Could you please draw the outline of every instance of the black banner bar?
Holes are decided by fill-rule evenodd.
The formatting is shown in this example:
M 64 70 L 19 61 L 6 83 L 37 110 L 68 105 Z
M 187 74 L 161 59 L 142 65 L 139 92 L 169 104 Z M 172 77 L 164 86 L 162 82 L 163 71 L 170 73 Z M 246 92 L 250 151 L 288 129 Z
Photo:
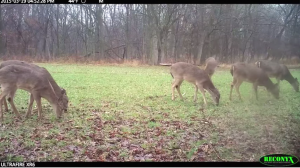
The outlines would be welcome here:
M 178 1 L 172 0 L 0 0 L 2 5 L 3 4 L 179 4 L 177 3 L 192 4 L 198 3 L 205 4 L 220 4 L 224 3 L 224 1 L 210 0 L 201 1 L 197 2 L 193 0 L 186 0 L 182 1 L 176 0 Z M 245 1 L 231 0 L 227 0 L 225 4 L 242 4 L 240 3 L 246 4 L 250 4 L 248 3 L 255 4 L 260 4 L 262 3 L 267 4 L 290 3 L 299 4 L 300 0 L 287 0 L 283 1 L 275 0 L 267 0 L 255 1 L 251 0 Z
M 0 167 L 265 167 L 265 165 L 259 162 L 0 162 Z M 299 167 L 300 163 L 298 162 L 297 164 L 290 166 L 293 167 Z
M 36 162 L 35 165 L 37 167 L 265 167 L 265 165 L 264 165 L 259 162 Z M 291 167 L 295 167 L 300 166 L 300 164 L 298 163 L 294 165 Z
M 233 167 L 246 166 L 251 167 L 264 166 L 263 164 L 256 162 L 258 163 L 252 162 L 248 163 L 224 162 L 172 162 L 63 162 L 59 163 L 59 162 L 54 163 L 40 162 L 36 162 L 36 166 L 39 167 L 162 167 L 160 166 L 167 167 Z

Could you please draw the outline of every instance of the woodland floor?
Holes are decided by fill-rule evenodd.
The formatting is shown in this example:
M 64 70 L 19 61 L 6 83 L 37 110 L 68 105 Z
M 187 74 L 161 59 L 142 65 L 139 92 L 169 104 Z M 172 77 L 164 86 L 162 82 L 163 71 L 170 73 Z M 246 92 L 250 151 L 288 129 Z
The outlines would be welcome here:
M 251 84 L 243 83 L 239 89 L 244 101 L 239 101 L 235 89 L 233 93 L 233 101 L 229 102 L 229 93 L 232 77 L 228 70 L 217 70 L 212 79 L 221 94 L 220 105 L 216 107 L 207 93 L 208 106 L 204 109 L 202 97 L 199 93 L 197 104 L 193 102 L 194 87 L 185 81 L 181 88 L 185 100 L 181 102 L 176 91 L 177 100 L 171 101 L 171 85 L 172 79 L 169 73 L 169 67 L 141 66 L 137 67 L 119 66 L 38 64 L 48 69 L 60 86 L 66 89 L 70 102 L 68 111 L 62 120 L 57 120 L 49 103 L 43 100 L 43 120 L 37 121 L 37 112 L 27 120 L 17 121 L 10 110 L 4 114 L 4 122 L 0 127 L 0 161 L 7 161 L 257 161 L 263 155 L 275 153 L 291 154 L 300 157 L 300 93 L 296 93 L 286 81 L 280 82 L 280 99 L 276 100 L 263 88 L 259 88 L 259 102 L 255 99 Z M 15 100 L 16 104 L 23 118 L 27 109 L 28 93 L 18 89 Z M 290 70 L 295 77 L 300 78 L 300 70 Z

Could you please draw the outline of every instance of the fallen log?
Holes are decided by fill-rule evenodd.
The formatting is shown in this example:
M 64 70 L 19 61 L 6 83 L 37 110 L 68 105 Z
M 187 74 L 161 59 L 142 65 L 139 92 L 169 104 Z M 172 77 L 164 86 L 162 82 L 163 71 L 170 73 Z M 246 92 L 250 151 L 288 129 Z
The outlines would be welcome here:
M 173 64 L 171 63 L 160 63 L 161 66 L 171 66 Z

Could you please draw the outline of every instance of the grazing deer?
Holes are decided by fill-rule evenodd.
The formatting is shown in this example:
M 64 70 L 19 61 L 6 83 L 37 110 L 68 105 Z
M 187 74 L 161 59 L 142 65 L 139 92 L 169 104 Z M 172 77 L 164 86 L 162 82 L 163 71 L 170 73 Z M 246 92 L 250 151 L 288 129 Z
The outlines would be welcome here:
M 204 71 L 209 75 L 210 79 L 214 73 L 216 68 L 218 67 L 218 63 L 215 59 L 214 57 L 210 57 L 206 59 L 205 63 L 205 67 Z
M 65 89 L 62 88 L 58 89 L 58 87 L 56 83 L 49 72 L 44 68 L 42 67 L 40 67 L 34 64 L 28 63 L 24 61 L 14 60 L 10 60 L 6 61 L 3 61 L 0 65 L 0 69 L 6 66 L 11 65 L 19 65 L 34 69 L 34 70 L 39 71 L 45 74 L 49 80 L 51 84 L 52 85 L 53 85 L 55 89 L 54 89 L 57 94 L 58 94 L 63 91 L 64 92 L 63 97 L 63 101 L 64 111 L 67 111 L 68 107 L 68 98 Z M 30 94 L 30 98 L 28 108 L 28 110 L 27 114 L 30 115 L 31 113 L 32 107 L 34 100 L 33 96 L 34 95 Z M 5 110 L 6 111 L 8 111 L 8 107 L 5 98 L 3 104 L 4 102 Z M 30 117 L 28 116 L 27 116 L 25 117 Z
M 286 66 L 287 65 L 277 63 L 272 61 L 264 60 L 259 61 L 255 62 L 256 65 L 264 71 L 265 71 L 270 78 L 275 77 L 277 81 L 278 87 L 281 80 L 285 80 L 289 82 L 292 86 L 296 92 L 299 92 L 299 83 L 297 79 L 292 76 L 289 70 Z
M 205 90 L 206 90 L 211 94 L 212 98 L 216 105 L 220 104 L 219 103 L 220 95 L 219 91 L 215 87 L 208 75 L 204 70 L 200 69 L 196 66 L 188 63 L 183 62 L 180 62 L 173 64 L 170 69 L 170 73 L 173 78 L 174 78 L 172 85 L 172 99 L 173 101 L 175 99 L 174 94 L 175 87 L 176 88 L 178 92 L 181 99 L 182 100 L 184 99 L 183 98 L 180 91 L 180 86 L 184 80 L 188 81 L 190 83 L 195 85 L 195 91 L 194 100 L 196 103 L 197 99 L 197 96 L 198 88 L 201 92 L 204 100 L 205 106 L 207 103 L 205 96 Z
M 235 86 L 237 92 L 240 99 L 242 100 L 239 90 L 240 85 L 245 81 L 253 84 L 254 91 L 255 91 L 256 98 L 258 101 L 257 91 L 257 87 L 260 86 L 265 86 L 268 91 L 271 92 L 276 99 L 279 99 L 279 91 L 278 84 L 273 84 L 272 82 L 264 71 L 252 64 L 242 63 L 243 62 L 239 62 L 232 65 L 230 71 L 233 77 L 233 81 L 231 85 L 230 94 L 230 98 L 229 98 L 231 101 L 232 91 L 233 87 Z
M 42 97 L 49 101 L 53 108 L 56 114 L 57 118 L 61 117 L 64 109 L 63 100 L 63 95 L 65 94 L 65 90 L 62 90 L 59 93 L 54 90 L 60 90 L 60 88 L 56 85 L 52 85 L 47 75 L 44 73 L 28 67 L 17 65 L 9 65 L 0 69 L 0 83 L 2 92 L 0 95 L 0 108 L 1 118 L 3 122 L 3 113 L 2 104 L 6 96 L 8 96 L 8 100 L 14 112 L 19 119 L 20 115 L 14 103 L 14 97 L 17 89 L 21 89 L 27 91 L 31 93 L 34 100 L 36 101 L 38 109 L 38 116 L 40 120 L 42 117 L 42 110 L 41 99 Z M 29 109 L 25 116 L 27 117 L 31 114 Z

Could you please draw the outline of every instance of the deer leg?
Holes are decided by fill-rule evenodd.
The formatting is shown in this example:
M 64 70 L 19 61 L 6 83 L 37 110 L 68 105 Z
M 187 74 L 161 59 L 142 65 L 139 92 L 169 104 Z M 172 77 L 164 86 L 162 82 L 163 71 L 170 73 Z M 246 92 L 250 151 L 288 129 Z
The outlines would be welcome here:
M 27 118 L 30 117 L 31 113 L 34 100 L 33 94 L 30 94 L 30 96 L 28 108 L 27 112 L 25 117 Z
M 205 106 L 206 104 L 207 106 L 207 101 L 205 97 L 205 91 L 202 85 L 197 85 L 202 94 Z
M 179 94 L 181 100 L 183 100 L 183 97 L 180 91 L 180 86 L 182 82 L 182 80 L 176 87 L 177 90 Z
M 233 79 L 233 82 L 231 83 L 230 94 L 229 100 L 231 101 L 232 99 L 232 92 L 233 88 L 235 85 L 237 81 L 234 77 Z
M 237 92 L 240 99 L 242 102 L 241 94 L 240 96 L 239 88 L 242 83 L 243 82 L 237 81 L 236 85 L 235 83 L 236 92 Z
M 0 118 L 3 123 L 3 117 L 4 119 L 3 115 L 3 111 L 2 104 L 5 99 L 5 95 L 6 96 L 4 92 L 2 92 L 0 96 Z
M 176 81 L 175 78 L 172 84 L 172 100 L 175 100 L 175 96 L 174 93 L 175 95 L 175 90 L 176 84 L 175 83 Z
M 32 93 L 30 94 L 32 94 L 34 99 L 36 102 L 38 110 L 38 119 L 41 120 L 42 118 L 42 109 L 41 100 L 41 96 L 38 94 L 40 93 L 34 92 Z
M 41 98 L 39 94 L 37 93 L 33 93 L 33 97 L 36 102 L 38 110 L 38 118 L 41 119 L 42 119 L 42 111 Z
M 195 85 L 195 91 L 194 98 L 194 102 L 198 101 L 197 100 L 197 97 L 198 89 L 197 85 Z
M 256 98 L 256 100 L 258 100 L 257 89 L 258 85 L 257 87 L 257 84 L 253 84 L 253 87 Z
M 3 103 L 5 107 L 5 112 L 8 112 L 8 106 L 5 98 L 4 97 Z
M 174 79 L 174 81 L 172 85 L 172 100 L 176 99 L 175 98 L 175 94 L 174 96 L 175 92 L 174 94 L 175 90 L 175 88 L 176 88 L 178 92 L 181 99 L 182 101 L 183 99 L 183 98 L 180 91 L 180 86 L 182 82 L 182 80 Z
M 9 95 L 8 99 L 7 99 L 10 104 L 13 111 L 17 117 L 17 118 L 21 119 L 21 116 L 18 111 L 14 103 L 14 98 L 16 90 L 15 88 L 14 90 L 12 90 L 9 94 Z
M 4 103 L 3 101 L 5 108 L 5 112 L 8 112 L 8 106 L 6 101 L 4 97 L 4 101 L 3 99 Z M 1 89 L 1 85 L 0 87 Z

